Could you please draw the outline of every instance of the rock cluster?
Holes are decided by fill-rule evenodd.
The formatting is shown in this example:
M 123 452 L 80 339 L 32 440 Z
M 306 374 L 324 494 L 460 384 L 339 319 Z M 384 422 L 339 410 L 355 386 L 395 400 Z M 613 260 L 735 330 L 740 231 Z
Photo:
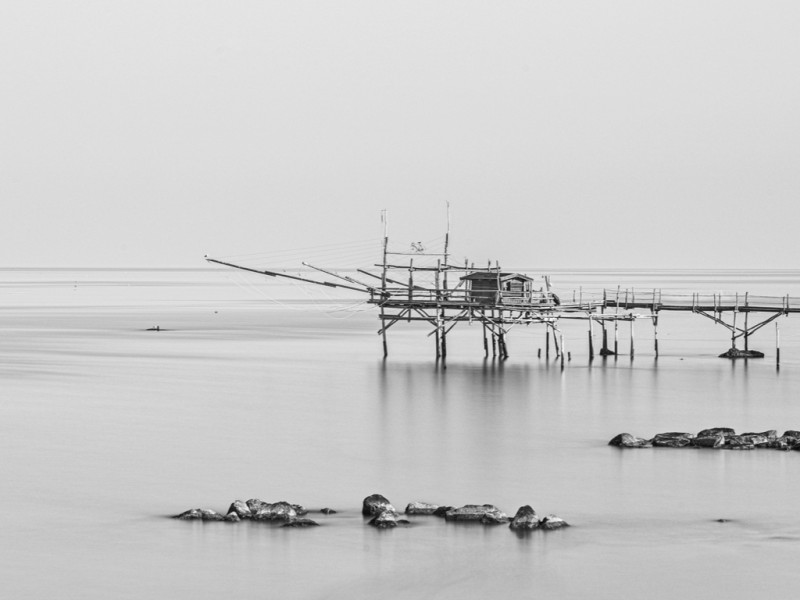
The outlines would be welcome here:
M 746 358 L 764 358 L 764 353 L 759 351 L 753 350 L 744 350 L 733 347 L 718 356 L 721 358 L 727 358 L 731 359 Z
M 421 502 L 412 502 L 405 507 L 405 514 L 411 516 L 432 516 L 444 518 L 448 522 L 468 522 L 490 525 L 509 523 L 509 527 L 513 530 L 522 532 L 537 529 L 550 530 L 568 526 L 564 520 L 554 515 L 549 515 L 540 519 L 534 510 L 527 505 L 520 508 L 513 519 L 509 519 L 508 515 L 497 507 L 490 504 L 469 504 L 459 507 Z M 314 521 L 305 517 L 309 512 L 301 506 L 283 501 L 273 503 L 265 502 L 259 499 L 251 499 L 246 501 L 236 500 L 232 503 L 225 515 L 209 509 L 190 509 L 173 517 L 177 519 L 189 520 L 240 522 L 244 520 L 273 522 L 280 523 L 282 527 L 305 527 L 319 525 Z M 371 517 L 367 524 L 380 529 L 387 529 L 410 524 L 409 520 L 401 516 L 387 498 L 379 494 L 372 494 L 362 501 L 362 516 Z M 334 509 L 324 508 L 318 511 L 323 514 L 337 513 Z
M 536 529 L 551 530 L 569 526 L 563 519 L 552 514 L 540 519 L 534 509 L 528 505 L 519 508 L 516 514 L 508 526 L 513 530 L 524 532 L 525 531 L 531 531 Z
M 276 522 L 286 527 L 305 527 L 319 525 L 314 521 L 305 517 L 309 512 L 300 505 L 290 503 L 283 501 L 272 503 L 266 502 L 256 498 L 245 501 L 235 500 L 230 506 L 225 516 L 213 510 L 203 509 L 191 509 L 175 516 L 174 518 L 186 520 L 220 521 L 237 522 L 245 520 Z M 322 512 L 332 510 L 322 508 Z
M 549 530 L 569 526 L 564 520 L 554 515 L 549 515 L 541 519 L 531 507 L 527 505 L 520 508 L 513 519 L 509 519 L 508 515 L 493 504 L 469 504 L 458 507 L 421 502 L 411 502 L 406 506 L 405 514 L 412 516 L 432 516 L 444 518 L 448 522 L 478 523 L 485 525 L 494 525 L 508 523 L 510 528 L 517 531 L 529 531 L 535 529 Z M 369 523 L 381 527 L 374 519 Z M 375 496 L 365 499 L 365 506 L 367 500 Z M 387 505 L 389 501 L 382 497 L 386 501 Z
M 748 450 L 760 448 L 767 448 L 783 450 L 800 450 L 800 431 L 794 430 L 787 430 L 782 436 L 778 436 L 776 430 L 769 430 L 761 432 L 749 432 L 737 434 L 733 428 L 718 427 L 703 430 L 695 434 L 684 432 L 673 432 L 659 433 L 649 439 L 636 437 L 628 433 L 621 433 L 610 440 L 609 445 L 627 448 L 648 447 L 663 447 L 680 448 L 685 447 Z

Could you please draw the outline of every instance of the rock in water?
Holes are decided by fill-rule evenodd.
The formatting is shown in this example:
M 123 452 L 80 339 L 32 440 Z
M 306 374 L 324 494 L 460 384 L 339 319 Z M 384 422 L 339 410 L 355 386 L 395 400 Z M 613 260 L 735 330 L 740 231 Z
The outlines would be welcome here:
M 448 512 L 454 509 L 456 507 L 450 506 L 439 506 L 432 514 L 437 517 L 446 517 L 447 512 Z
M 487 504 L 482 505 L 465 505 L 461 507 L 449 510 L 445 514 L 445 519 L 449 521 L 467 521 L 480 522 L 486 524 L 494 524 L 505 523 L 509 521 L 508 516 L 498 508 L 493 505 Z
M 325 507 L 327 508 L 323 508 L 319 511 L 323 514 L 327 514 L 325 515 L 332 514 L 336 514 L 337 512 L 336 510 L 329 508 Z
M 558 529 L 569 526 L 569 524 L 559 517 L 551 514 L 543 518 L 539 523 L 539 527 L 546 530 L 551 530 Z
M 286 527 L 301 528 L 317 526 L 320 524 L 310 519 L 306 518 L 295 518 L 289 520 L 285 523 L 280 526 L 282 527 Z
M 711 436 L 721 434 L 725 436 L 736 435 L 734 428 L 719 427 L 714 428 L 705 429 L 697 433 L 696 438 Z
M 367 516 L 375 516 L 386 510 L 390 510 L 396 513 L 395 509 L 385 497 L 379 494 L 373 494 L 363 499 L 362 515 Z
M 725 447 L 734 450 L 750 450 L 756 447 L 753 439 L 758 437 L 758 438 L 765 440 L 767 439 L 759 436 L 730 435 L 725 438 Z
M 235 500 L 230 506 L 227 512 L 229 514 L 233 513 L 237 515 L 240 519 L 251 518 L 253 514 L 248 505 L 243 501 L 239 500 Z
M 725 436 L 721 433 L 711 435 L 696 437 L 692 442 L 694 446 L 698 447 L 719 448 L 725 444 Z
M 642 438 L 635 437 L 628 433 L 622 433 L 612 438 L 608 443 L 608 445 L 631 448 L 638 447 L 642 447 L 651 446 L 650 441 Z
M 508 526 L 513 530 L 533 530 L 539 528 L 539 519 L 537 514 L 531 506 L 526 505 L 519 508 L 516 514 Z
M 225 519 L 225 517 L 213 510 L 196 508 L 186 511 L 174 517 L 175 518 L 185 520 L 221 521 Z
M 433 515 L 439 507 L 438 505 L 428 503 L 420 502 L 412 502 L 407 505 L 405 509 L 405 514 L 410 515 Z
M 741 358 L 764 358 L 764 353 L 759 351 L 753 350 L 743 350 L 735 348 L 732 348 L 719 355 L 720 358 L 738 359 Z
M 377 528 L 391 528 L 396 527 L 400 524 L 408 524 L 408 520 L 400 519 L 398 513 L 393 509 L 386 509 L 381 512 L 372 519 L 370 520 L 368 524 Z
M 292 504 L 284 501 L 280 501 L 272 504 L 266 503 L 262 504 L 257 511 L 253 514 L 252 518 L 256 520 L 281 520 L 288 521 L 297 518 L 297 512 Z
M 257 498 L 253 498 L 255 499 L 250 499 L 246 501 L 246 505 L 250 510 L 252 515 L 254 515 L 263 507 L 270 504 Z
M 650 441 L 654 447 L 669 447 L 676 448 L 688 446 L 695 436 L 693 434 L 681 432 L 667 432 L 658 434 Z

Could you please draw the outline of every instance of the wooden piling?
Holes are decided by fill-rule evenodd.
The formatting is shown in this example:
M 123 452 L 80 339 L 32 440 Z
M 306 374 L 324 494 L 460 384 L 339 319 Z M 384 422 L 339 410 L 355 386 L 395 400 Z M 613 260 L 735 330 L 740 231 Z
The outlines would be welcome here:
M 630 356 L 632 360 L 634 356 L 634 325 L 635 319 L 631 319 L 630 324 Z
M 655 358 L 657 359 L 659 355 L 658 337 L 657 326 L 658 318 L 657 313 L 654 313 L 652 318 L 653 322 L 654 332 L 654 346 Z
M 593 361 L 594 357 L 593 334 L 592 320 L 591 313 L 589 313 L 589 329 L 588 333 L 589 339 L 589 361 Z
M 749 328 L 748 324 L 749 316 L 749 310 L 746 310 L 744 316 L 745 321 L 744 330 L 744 347 L 745 351 L 749 351 Z M 749 308 L 748 307 L 749 299 L 749 292 L 745 292 L 745 309 Z
M 548 323 L 546 326 L 545 354 L 545 358 L 549 361 L 550 351 L 550 326 Z
M 777 320 L 775 324 L 776 336 L 776 367 L 779 368 L 780 366 L 780 339 L 779 328 Z

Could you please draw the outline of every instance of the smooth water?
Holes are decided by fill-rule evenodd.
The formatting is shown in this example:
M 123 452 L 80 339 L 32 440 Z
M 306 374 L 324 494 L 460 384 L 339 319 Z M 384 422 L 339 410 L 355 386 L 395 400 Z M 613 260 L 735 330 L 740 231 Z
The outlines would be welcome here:
M 551 597 L 610 598 L 626 592 L 658 599 L 698 593 L 734 598 L 795 593 L 800 579 L 794 572 L 800 556 L 800 453 L 762 450 L 748 452 L 658 449 L 619 450 L 606 445 L 620 431 L 648 437 L 660 431 L 726 426 L 739 430 L 800 429 L 800 316 L 780 317 L 781 365 L 775 368 L 775 325 L 764 327 L 750 343 L 767 354 L 766 359 L 735 363 L 715 357 L 731 345 L 727 331 L 699 315 L 666 313 L 659 320 L 660 357 L 654 359 L 652 326 L 642 320 L 635 325 L 635 357 L 588 360 L 586 322 L 564 322 L 565 340 L 572 357 L 563 371 L 554 357 L 544 360 L 544 330 L 534 327 L 511 330 L 508 361 L 484 360 L 480 326 L 459 325 L 449 337 L 447 369 L 434 360 L 434 343 L 423 326 L 399 323 L 389 331 L 389 360 L 382 361 L 376 312 L 346 296 L 334 303 L 303 288 L 217 270 L 0 270 L 0 452 L 0 518 L 4 542 L 0 551 L 0 586 L 8 598 L 421 598 Z M 414 518 L 412 527 L 377 532 L 360 515 L 361 499 L 372 493 L 383 493 L 400 509 L 415 499 L 445 504 L 492 503 L 511 513 L 529 503 L 541 514 L 556 513 L 574 526 L 565 530 L 517 536 L 506 527 L 460 526 L 434 518 Z M 552 273 L 556 286 L 612 286 L 800 295 L 800 272 L 601 272 Z M 269 525 L 185 522 L 166 518 L 194 506 L 225 511 L 232 500 L 254 498 L 338 509 L 336 516 L 310 515 L 324 526 L 306 530 L 280 529 Z M 628 324 L 619 327 L 620 351 L 629 352 Z

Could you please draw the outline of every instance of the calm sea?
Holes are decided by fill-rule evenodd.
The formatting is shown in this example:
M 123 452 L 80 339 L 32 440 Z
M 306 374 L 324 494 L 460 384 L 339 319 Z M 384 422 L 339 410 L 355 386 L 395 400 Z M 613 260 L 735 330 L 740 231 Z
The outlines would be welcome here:
M 419 324 L 398 324 L 389 331 L 389 359 L 382 361 L 377 313 L 350 296 L 215 270 L 0 270 L 0 491 L 0 585 L 6 598 L 490 598 L 615 598 L 622 594 L 658 599 L 711 594 L 724 598 L 781 597 L 797 592 L 800 555 L 800 452 L 644 449 L 621 451 L 606 443 L 623 430 L 646 438 L 658 432 L 724 426 L 739 430 L 800 429 L 800 316 L 780 317 L 781 365 L 776 368 L 774 323 L 763 328 L 750 341 L 767 358 L 735 363 L 715 357 L 731 345 L 726 329 L 698 315 L 664 312 L 659 320 L 660 357 L 654 357 L 652 327 L 644 320 L 635 325 L 635 357 L 588 361 L 586 322 L 564 323 L 565 343 L 572 356 L 563 372 L 554 357 L 544 360 L 544 329 L 520 326 L 510 332 L 508 361 L 484 360 L 480 327 L 459 324 L 449 337 L 447 369 L 434 362 L 434 341 Z M 524 503 L 567 520 L 573 528 L 518 537 L 506 527 L 458 526 L 435 518 L 415 518 L 412 527 L 377 532 L 360 515 L 361 499 L 374 492 L 387 496 L 400 510 L 414 500 L 445 504 L 494 503 L 512 515 Z M 800 272 L 550 272 L 561 295 L 608 286 L 800 295 Z M 280 529 L 268 525 L 184 522 L 166 518 L 194 506 L 225 511 L 232 500 L 253 498 L 337 509 L 337 515 L 315 517 L 323 526 L 306 530 Z M 620 351 L 629 351 L 628 324 L 619 328 Z

